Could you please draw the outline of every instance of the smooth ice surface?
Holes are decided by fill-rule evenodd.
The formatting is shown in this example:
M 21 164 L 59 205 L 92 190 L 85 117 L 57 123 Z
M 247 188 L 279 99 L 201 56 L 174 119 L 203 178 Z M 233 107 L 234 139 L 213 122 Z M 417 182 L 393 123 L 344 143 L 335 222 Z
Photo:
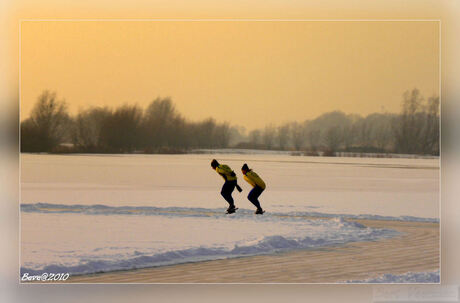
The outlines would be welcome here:
M 406 216 L 439 218 L 439 159 L 395 159 L 299 157 L 284 155 L 236 155 L 232 154 L 210 155 L 43 155 L 22 154 L 21 159 L 21 203 L 91 204 L 102 204 L 112 206 L 137 206 L 222 208 L 228 206 L 219 194 L 223 181 L 210 167 L 210 162 L 213 157 L 230 166 L 237 173 L 243 193 L 233 192 L 238 207 L 252 208 L 246 197 L 251 187 L 243 180 L 240 169 L 243 163 L 247 163 L 267 182 L 267 189 L 261 196 L 262 205 L 269 211 L 313 211 L 336 214 L 368 214 L 386 216 Z

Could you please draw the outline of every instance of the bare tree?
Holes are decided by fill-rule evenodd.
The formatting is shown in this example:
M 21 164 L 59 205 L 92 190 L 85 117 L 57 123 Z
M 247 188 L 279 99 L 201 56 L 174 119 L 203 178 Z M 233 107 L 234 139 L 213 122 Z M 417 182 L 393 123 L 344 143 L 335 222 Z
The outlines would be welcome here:
M 173 134 L 174 126 L 180 119 L 175 107 L 170 98 L 157 98 L 148 106 L 145 113 L 144 128 L 146 140 L 149 147 L 161 147 L 169 145 Z
M 342 143 L 343 139 L 343 137 L 341 129 L 337 126 L 333 126 L 326 131 L 325 140 L 325 144 L 328 150 L 328 153 L 332 153 L 336 152 Z
M 311 151 L 316 152 L 319 148 L 321 144 L 321 131 L 319 130 L 309 130 L 307 134 L 307 136 L 309 144 Z
M 343 138 L 342 136 L 344 146 L 346 151 L 350 150 L 350 149 L 355 142 L 356 138 L 355 129 L 353 126 L 354 125 L 345 125 L 343 129 Z
M 362 119 L 358 125 L 357 132 L 357 137 L 359 141 L 361 146 L 366 147 L 368 147 L 372 145 L 371 132 L 372 134 L 372 127 L 366 119 Z
M 40 142 L 40 136 L 37 128 L 30 118 L 21 122 L 20 127 L 21 131 L 20 132 L 20 144 L 21 152 L 39 152 L 46 151 L 47 148 L 42 147 L 43 142 Z
M 103 148 L 102 143 L 102 138 L 101 133 L 102 129 L 108 118 L 112 115 L 112 111 L 107 108 L 96 107 L 83 111 L 79 112 L 75 119 L 74 123 L 74 127 L 72 133 L 72 140 L 74 145 L 87 151 Z
M 393 123 L 393 129 L 395 137 L 395 144 L 396 151 L 406 153 L 413 153 L 420 152 L 421 136 L 423 117 L 420 113 L 422 106 L 423 99 L 418 89 L 414 89 L 410 92 L 406 91 L 403 96 L 402 113 Z
M 24 147 L 24 151 L 38 151 L 42 152 L 51 151 L 58 145 L 61 143 L 67 132 L 70 121 L 65 100 L 57 100 L 56 92 L 44 91 L 39 97 L 37 102 L 33 108 L 30 118 L 24 122 L 21 128 L 21 146 Z
M 257 130 L 252 130 L 249 134 L 249 138 L 250 144 L 251 144 L 253 148 L 257 148 L 260 146 L 261 138 L 261 131 L 256 129 Z
M 439 154 L 439 133 L 440 129 L 439 122 L 439 97 L 433 97 L 428 98 L 425 110 L 426 113 L 425 122 L 422 139 L 422 152 L 429 154 L 433 153 L 435 154 Z
M 194 134 L 194 136 L 193 136 L 197 143 L 197 147 L 204 148 L 212 148 L 216 147 L 215 136 L 214 137 L 216 125 L 215 119 L 209 118 L 205 120 L 196 124 Z
M 264 145 L 266 149 L 272 149 L 273 146 L 275 141 L 276 130 L 274 126 L 271 124 L 265 127 L 263 132 L 262 135 L 262 140 Z
M 301 124 L 300 124 L 296 122 L 290 124 L 290 131 L 293 145 L 296 150 L 301 150 L 305 142 L 305 136 L 304 129 Z
M 373 125 L 373 141 L 375 146 L 379 151 L 383 151 L 387 150 L 390 143 L 391 137 L 391 123 L 392 119 L 390 114 L 373 114 L 374 118 Z
M 224 148 L 228 147 L 231 137 L 231 131 L 229 123 L 225 122 L 226 123 L 218 124 L 216 127 L 214 131 L 214 139 L 218 148 Z
M 141 136 L 141 132 L 142 110 L 137 106 L 125 105 L 115 110 L 116 111 L 106 119 L 101 131 L 101 141 L 108 147 L 114 151 L 119 152 L 132 152 L 135 148 L 140 146 Z
M 287 148 L 290 138 L 290 129 L 289 124 L 285 124 L 280 126 L 279 126 L 277 130 L 277 134 L 276 138 L 278 143 L 278 145 L 281 150 L 285 150 Z

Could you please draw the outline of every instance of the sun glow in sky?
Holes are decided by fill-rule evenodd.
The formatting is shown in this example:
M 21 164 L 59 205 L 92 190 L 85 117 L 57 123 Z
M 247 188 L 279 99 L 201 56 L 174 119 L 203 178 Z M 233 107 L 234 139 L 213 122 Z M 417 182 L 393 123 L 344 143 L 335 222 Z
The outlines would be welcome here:
M 27 118 L 39 94 L 46 89 L 56 91 L 59 98 L 65 99 L 72 114 L 91 106 L 105 106 L 114 107 L 127 103 L 145 107 L 157 97 L 171 97 L 178 110 L 190 120 L 199 120 L 209 117 L 250 128 L 315 118 L 323 113 L 335 110 L 365 115 L 374 112 L 399 112 L 403 92 L 418 87 L 425 97 L 439 95 L 439 22 L 433 21 L 355 21 L 351 22 L 337 21 L 131 21 L 22 21 L 21 26 L 21 120 Z

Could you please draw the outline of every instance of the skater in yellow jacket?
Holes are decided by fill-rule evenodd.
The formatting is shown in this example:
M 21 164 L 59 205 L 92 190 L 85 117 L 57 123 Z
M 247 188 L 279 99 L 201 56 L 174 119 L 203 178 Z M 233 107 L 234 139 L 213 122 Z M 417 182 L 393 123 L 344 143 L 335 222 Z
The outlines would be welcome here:
M 244 178 L 249 184 L 253 186 L 253 188 L 250 192 L 248 196 L 249 201 L 254 204 L 257 208 L 255 214 L 263 214 L 264 210 L 261 208 L 260 203 L 258 200 L 258 198 L 265 189 L 266 185 L 264 181 L 251 169 L 249 169 L 248 165 L 244 164 L 241 169 L 244 176 Z
M 237 179 L 236 175 L 232 169 L 227 165 L 223 164 L 219 164 L 217 160 L 213 159 L 211 163 L 211 167 L 220 175 L 222 176 L 225 182 L 221 190 L 221 194 L 225 200 L 229 203 L 229 206 L 226 213 L 234 213 L 237 209 L 234 204 L 234 199 L 233 201 L 232 193 L 236 187 L 239 192 L 243 191 L 237 183 Z

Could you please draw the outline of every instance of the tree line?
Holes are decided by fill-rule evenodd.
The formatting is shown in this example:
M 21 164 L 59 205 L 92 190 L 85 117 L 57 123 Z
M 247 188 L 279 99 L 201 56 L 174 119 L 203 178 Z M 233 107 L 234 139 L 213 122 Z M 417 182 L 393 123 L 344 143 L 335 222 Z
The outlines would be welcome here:
M 431 97 L 425 100 L 417 88 L 403 94 L 402 107 L 400 114 L 388 113 L 374 113 L 363 117 L 359 115 L 335 111 L 323 114 L 315 119 L 278 125 L 269 124 L 265 127 L 248 132 L 242 127 L 232 126 L 226 122 L 217 122 L 212 118 L 196 122 L 188 120 L 179 113 L 170 98 L 157 98 L 144 109 L 136 105 L 124 105 L 114 109 L 106 107 L 94 107 L 81 111 L 75 116 L 69 115 L 65 101 L 57 99 L 56 93 L 45 91 L 39 97 L 28 119 L 21 122 L 21 152 L 59 152 L 124 153 L 136 152 L 151 153 L 182 153 L 193 149 L 232 148 L 241 148 L 302 151 L 310 155 L 317 155 L 320 151 L 325 155 L 333 156 L 337 151 L 362 152 L 372 152 L 439 155 L 439 97 Z
M 338 111 L 326 113 L 312 120 L 307 120 L 302 123 L 295 122 L 283 124 L 279 126 L 269 125 L 264 128 L 254 130 L 249 133 L 247 142 L 238 144 L 240 147 L 270 149 L 305 151 L 311 155 L 317 155 L 319 151 L 331 156 L 337 151 L 350 152 L 393 153 L 439 155 L 440 124 L 439 111 L 439 97 L 431 97 L 425 100 L 417 89 L 403 93 L 402 108 L 400 114 L 390 113 L 373 113 L 364 117 L 354 114 L 348 114 Z
M 145 110 L 136 105 L 124 105 L 114 109 L 106 107 L 95 107 L 80 111 L 76 116 L 69 116 L 65 100 L 59 100 L 54 92 L 45 91 L 39 97 L 31 113 L 30 117 L 21 123 L 21 152 L 59 152 L 68 151 L 73 152 L 106 153 L 128 153 L 136 151 L 148 153 L 181 153 L 193 148 L 224 148 L 229 146 L 231 129 L 228 123 L 217 123 L 214 119 L 210 118 L 197 122 L 188 121 L 178 112 L 170 98 L 158 98 L 151 102 Z M 71 143 L 66 146 L 61 143 Z

